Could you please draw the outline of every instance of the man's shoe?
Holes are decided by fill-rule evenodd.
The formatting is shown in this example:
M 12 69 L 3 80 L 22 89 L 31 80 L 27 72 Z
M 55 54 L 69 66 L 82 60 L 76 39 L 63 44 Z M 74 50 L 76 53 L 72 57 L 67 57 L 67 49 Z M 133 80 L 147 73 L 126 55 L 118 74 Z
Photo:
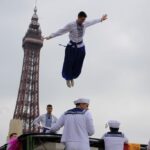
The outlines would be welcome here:
M 74 80 L 71 80 L 71 85 L 73 88 L 74 84 Z
M 72 84 L 71 86 L 71 80 L 66 80 L 66 83 L 69 88 L 71 88 Z

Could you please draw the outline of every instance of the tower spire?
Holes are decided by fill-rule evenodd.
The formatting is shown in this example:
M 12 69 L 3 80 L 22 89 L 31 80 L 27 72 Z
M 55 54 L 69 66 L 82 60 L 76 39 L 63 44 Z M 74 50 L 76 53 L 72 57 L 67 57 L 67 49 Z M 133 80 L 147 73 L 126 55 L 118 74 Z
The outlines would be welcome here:
M 35 5 L 34 12 L 37 11 L 37 0 L 35 0 Z
M 35 5 L 34 12 L 36 15 L 37 11 L 37 6 Z

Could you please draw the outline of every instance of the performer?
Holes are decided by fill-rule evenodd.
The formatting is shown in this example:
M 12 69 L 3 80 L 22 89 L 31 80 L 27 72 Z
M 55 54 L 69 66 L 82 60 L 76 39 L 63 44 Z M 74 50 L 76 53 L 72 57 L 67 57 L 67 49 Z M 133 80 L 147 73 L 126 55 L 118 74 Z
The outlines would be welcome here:
M 90 26 L 95 24 L 98 23 L 102 22 L 107 19 L 107 15 L 103 15 L 101 18 L 86 22 L 85 19 L 86 21 L 87 16 L 85 12 L 81 11 L 82 12 L 79 12 L 77 20 L 68 24 L 63 28 L 54 33 L 53 32 L 50 36 L 43 38 L 47 40 L 48 40 L 58 36 L 60 36 L 64 34 L 69 32 L 69 37 L 70 41 L 66 47 L 65 53 L 65 57 L 63 66 L 62 75 L 66 80 L 67 86 L 69 87 L 73 87 L 74 85 L 74 79 L 75 79 L 80 75 L 82 68 L 83 63 L 85 56 L 85 47 L 83 41 L 83 37 L 85 33 L 85 29 Z
M 103 137 L 101 138 L 104 139 L 105 146 L 105 150 L 124 150 L 124 146 L 125 142 L 127 145 L 128 141 L 127 138 L 125 136 L 122 132 L 119 132 L 120 123 L 118 121 L 112 120 L 108 122 L 108 125 L 110 129 L 110 132 L 105 133 Z
M 47 104 L 47 113 L 40 116 L 34 120 L 33 124 L 40 128 L 40 130 L 41 128 L 43 133 L 47 133 L 48 131 L 47 127 L 51 127 L 52 125 L 56 123 L 57 119 L 52 113 L 53 109 L 53 106 L 49 104 L 48 106 Z
M 7 150 L 19 150 L 20 148 L 20 143 L 19 142 L 17 133 L 13 133 L 11 134 L 10 134 L 7 146 Z
M 89 140 L 89 136 L 92 136 L 94 133 L 94 128 L 92 116 L 89 110 L 88 111 L 89 101 L 88 99 L 79 99 L 73 102 L 76 106 L 76 108 L 67 111 L 57 120 L 59 121 L 50 128 L 50 132 L 55 132 L 59 130 L 60 128 L 64 126 L 63 134 L 61 140 L 62 144 L 63 142 L 65 146 L 65 150 L 90 150 Z
M 147 150 L 150 150 L 150 140 L 147 147 Z

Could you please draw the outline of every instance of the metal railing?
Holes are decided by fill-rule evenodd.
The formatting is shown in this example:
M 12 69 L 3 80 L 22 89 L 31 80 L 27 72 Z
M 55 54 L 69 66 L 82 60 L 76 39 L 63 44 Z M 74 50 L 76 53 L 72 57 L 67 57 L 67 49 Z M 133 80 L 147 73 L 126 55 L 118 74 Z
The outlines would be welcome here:
M 52 146 L 52 142 L 54 144 L 60 144 L 61 136 L 60 134 L 47 134 L 39 133 L 35 133 L 33 134 L 26 134 L 22 135 L 18 138 L 20 142 L 20 144 L 22 147 L 22 149 L 20 150 L 36 150 L 36 149 L 38 150 L 38 148 L 35 148 L 35 144 L 37 147 L 40 146 L 42 147 L 42 150 L 53 150 L 55 149 L 47 148 L 45 144 L 47 143 L 51 143 Z M 91 149 L 98 150 L 102 150 L 106 149 L 104 147 L 104 140 L 95 138 L 90 138 L 90 143 Z M 141 150 L 147 150 L 147 145 L 145 145 L 141 144 L 140 147 L 141 145 Z M 7 144 L 3 145 L 5 146 L 0 147 L 0 150 L 6 150 Z

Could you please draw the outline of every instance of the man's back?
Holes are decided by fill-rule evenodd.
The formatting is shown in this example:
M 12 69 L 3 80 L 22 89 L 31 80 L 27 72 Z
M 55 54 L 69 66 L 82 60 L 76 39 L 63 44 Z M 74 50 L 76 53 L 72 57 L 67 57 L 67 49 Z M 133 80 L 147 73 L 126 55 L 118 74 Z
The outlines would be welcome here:
M 89 139 L 88 136 L 94 134 L 93 120 L 91 114 L 88 110 L 81 110 L 76 108 L 71 110 L 70 110 L 65 113 L 64 116 L 64 129 L 62 138 L 62 142 L 80 142 L 84 142 L 89 143 Z
M 124 148 L 124 144 L 127 143 L 127 140 L 125 136 L 121 132 L 117 133 L 113 134 L 115 133 L 108 132 L 110 133 L 106 133 L 103 138 L 105 143 L 105 150 L 123 150 Z
M 66 111 L 58 120 L 55 125 L 50 128 L 50 132 L 58 131 L 60 128 L 64 126 L 64 128 L 62 137 L 61 142 L 64 143 L 65 147 L 66 150 L 90 150 L 89 140 L 89 136 L 93 135 L 94 133 L 94 128 L 92 116 L 88 109 L 89 107 L 89 101 L 90 100 L 81 98 L 79 99 L 74 101 L 74 103 L 76 106 L 76 108 Z

